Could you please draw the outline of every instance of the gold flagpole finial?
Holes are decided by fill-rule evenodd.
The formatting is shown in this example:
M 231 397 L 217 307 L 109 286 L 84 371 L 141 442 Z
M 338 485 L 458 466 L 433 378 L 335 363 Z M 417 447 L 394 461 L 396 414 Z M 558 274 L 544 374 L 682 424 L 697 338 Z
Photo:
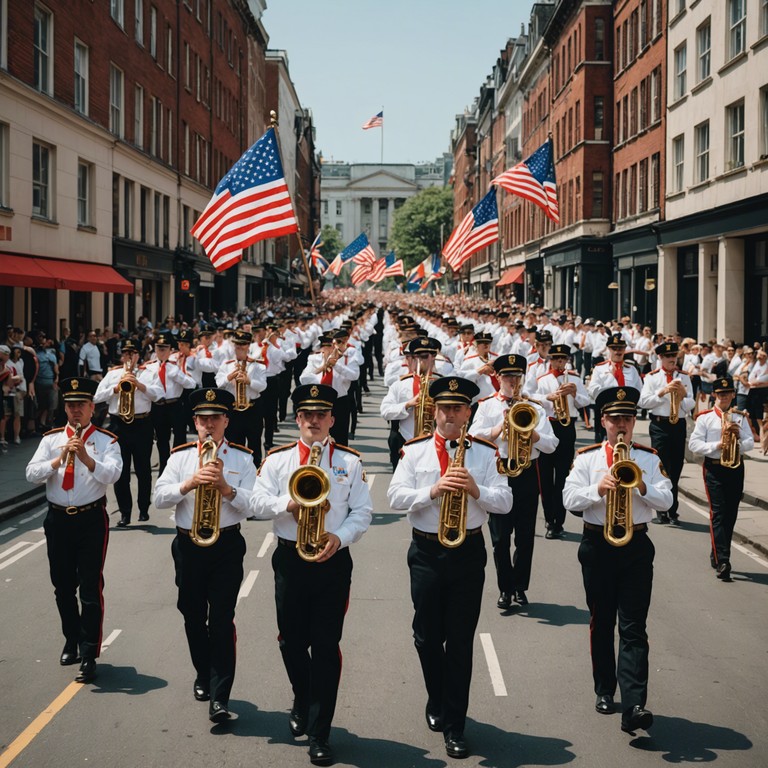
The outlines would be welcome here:
M 270 112 L 270 127 L 275 128 L 278 126 L 278 119 L 276 111 L 272 110 Z

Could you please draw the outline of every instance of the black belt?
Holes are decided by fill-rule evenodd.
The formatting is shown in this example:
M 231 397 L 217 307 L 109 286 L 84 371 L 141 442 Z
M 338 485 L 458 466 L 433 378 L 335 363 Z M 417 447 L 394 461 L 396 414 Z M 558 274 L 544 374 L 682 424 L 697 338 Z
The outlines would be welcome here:
M 592 531 L 603 531 L 604 527 L 601 525 L 592 524 L 584 521 L 584 529 Z M 644 532 L 648 530 L 648 527 L 646 523 L 642 523 L 638 524 L 634 524 L 631 529 L 635 532 Z
M 412 531 L 414 536 L 421 537 L 431 541 L 439 541 L 438 534 L 425 532 L 415 528 L 413 528 Z M 482 533 L 482 527 L 477 527 L 475 528 L 466 530 L 466 535 L 469 536 L 476 535 Z
M 179 398 L 175 398 L 171 399 L 163 399 L 156 401 L 155 405 L 167 405 L 174 404 L 178 402 Z
M 279 537 L 277 539 L 279 545 L 291 547 L 295 547 L 297 542 L 295 540 L 291 540 Z
M 85 505 L 79 506 L 69 505 L 71 506 L 63 506 L 55 504 L 49 502 L 49 508 L 55 511 L 62 511 L 69 515 L 75 515 L 81 512 L 91 511 L 90 510 L 104 507 L 106 500 L 105 496 Z
M 241 524 L 237 523 L 232 525 L 219 528 L 219 533 L 229 532 L 233 532 L 241 530 Z M 187 535 L 191 535 L 190 529 L 186 529 L 178 526 L 176 528 L 177 532 Z
M 730 469 L 734 467 L 728 467 L 727 465 L 723 465 L 720 459 L 716 459 L 705 457 L 704 464 L 708 466 L 723 466 L 727 469 Z
M 134 414 L 133 420 L 138 420 L 146 418 L 150 416 L 150 412 L 145 412 L 140 414 Z M 131 423 L 130 421 L 126 421 L 123 417 L 119 416 L 119 414 L 111 414 L 125 423 Z
M 669 417 L 656 415 L 651 413 L 651 417 L 652 421 L 660 423 L 671 423 Z M 679 423 L 679 419 L 678 422 L 676 423 Z

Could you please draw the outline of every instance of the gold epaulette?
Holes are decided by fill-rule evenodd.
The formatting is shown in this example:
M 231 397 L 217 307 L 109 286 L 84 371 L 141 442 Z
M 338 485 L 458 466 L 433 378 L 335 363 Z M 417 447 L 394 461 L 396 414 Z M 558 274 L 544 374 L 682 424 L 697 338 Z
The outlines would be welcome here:
M 412 439 L 405 442 L 404 445 L 405 446 L 417 443 L 423 441 L 431 439 L 434 435 L 429 434 L 421 436 L 412 438 Z
M 275 447 L 271 449 L 267 452 L 267 456 L 269 456 L 277 453 L 283 451 L 296 447 L 298 441 L 293 442 L 287 445 Z
M 253 454 L 253 450 L 245 446 L 230 442 L 227 444 L 231 447 L 239 450 L 249 454 Z
M 632 447 L 640 450 L 655 454 L 657 454 L 656 449 L 646 445 L 638 443 L 633 442 Z
M 495 452 L 497 449 L 497 445 L 494 443 L 486 439 L 470 435 L 470 440 L 471 438 L 472 443 L 476 443 L 481 444 L 493 449 Z
M 362 455 L 358 451 L 348 446 L 338 443 L 334 443 L 334 449 L 336 449 L 354 454 L 355 456 L 359 457 Z
M 408 379 L 414 376 L 415 375 L 412 373 L 401 375 L 399 379 L 400 381 Z
M 113 442 L 118 440 L 118 436 L 114 433 L 112 432 L 97 426 L 95 431 L 98 431 L 109 436 L 109 437 L 113 438 Z
M 112 372 L 111 371 L 124 368 L 125 367 L 121 365 L 118 365 L 108 368 L 108 372 Z
M 171 450 L 171 453 L 175 453 L 175 452 L 190 448 L 198 443 L 194 442 L 189 442 L 184 444 L 183 444 L 176 447 Z
M 576 453 L 580 454 L 592 451 L 602 447 L 602 443 L 595 443 L 578 449 Z
M 48 431 L 42 436 L 46 436 L 60 432 L 65 430 L 65 427 L 59 427 L 61 428 L 56 428 Z
M 710 409 L 702 411 L 701 411 L 697 414 L 695 418 L 697 419 L 702 416 L 713 411 L 715 409 Z
M 480 403 L 493 398 L 495 397 L 495 393 L 494 395 L 490 395 L 479 399 L 477 402 Z

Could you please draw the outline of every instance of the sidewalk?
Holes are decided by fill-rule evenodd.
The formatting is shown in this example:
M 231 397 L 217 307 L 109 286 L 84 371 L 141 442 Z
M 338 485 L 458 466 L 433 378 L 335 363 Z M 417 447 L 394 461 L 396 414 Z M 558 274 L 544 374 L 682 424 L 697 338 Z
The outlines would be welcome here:
M 768 456 L 763 456 L 759 449 L 755 449 L 744 457 L 746 473 L 744 494 L 734 533 L 735 540 L 753 547 L 768 556 Z M 25 469 L 39 444 L 39 438 L 26 438 L 19 446 L 10 445 L 6 454 L 0 454 L 0 522 L 21 514 L 45 501 L 44 486 L 34 486 L 26 482 Z M 700 464 L 688 462 L 684 467 L 680 482 L 680 494 L 698 505 L 708 509 L 709 504 L 706 496 Z M 636 441 L 649 445 L 648 431 L 649 421 L 638 420 L 635 429 Z M 592 443 L 592 431 L 588 432 L 579 424 L 577 435 L 577 448 Z M 370 399 L 366 397 L 366 409 L 376 407 Z

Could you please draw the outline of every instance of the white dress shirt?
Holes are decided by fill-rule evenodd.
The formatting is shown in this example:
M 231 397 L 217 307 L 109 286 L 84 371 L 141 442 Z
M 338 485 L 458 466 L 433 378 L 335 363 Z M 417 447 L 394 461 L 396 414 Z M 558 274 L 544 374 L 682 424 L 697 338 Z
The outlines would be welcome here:
M 667 376 L 663 369 L 659 368 L 647 374 L 644 379 L 640 398 L 638 404 L 638 408 L 647 410 L 653 415 L 664 417 L 669 417 L 671 399 L 669 394 L 660 395 L 661 390 L 668 385 Z M 679 370 L 675 370 L 672 375 L 675 380 L 679 380 L 685 385 L 686 395 L 680 402 L 679 417 L 683 419 L 692 412 L 695 405 L 690 377 Z
M 689 448 L 694 453 L 708 458 L 719 459 L 721 454 L 722 426 L 722 411 L 716 407 L 711 410 L 700 412 L 696 420 L 694 428 L 689 439 Z M 730 418 L 740 425 L 739 439 L 741 454 L 746 453 L 754 448 L 754 439 L 747 416 L 740 413 L 732 413 Z

